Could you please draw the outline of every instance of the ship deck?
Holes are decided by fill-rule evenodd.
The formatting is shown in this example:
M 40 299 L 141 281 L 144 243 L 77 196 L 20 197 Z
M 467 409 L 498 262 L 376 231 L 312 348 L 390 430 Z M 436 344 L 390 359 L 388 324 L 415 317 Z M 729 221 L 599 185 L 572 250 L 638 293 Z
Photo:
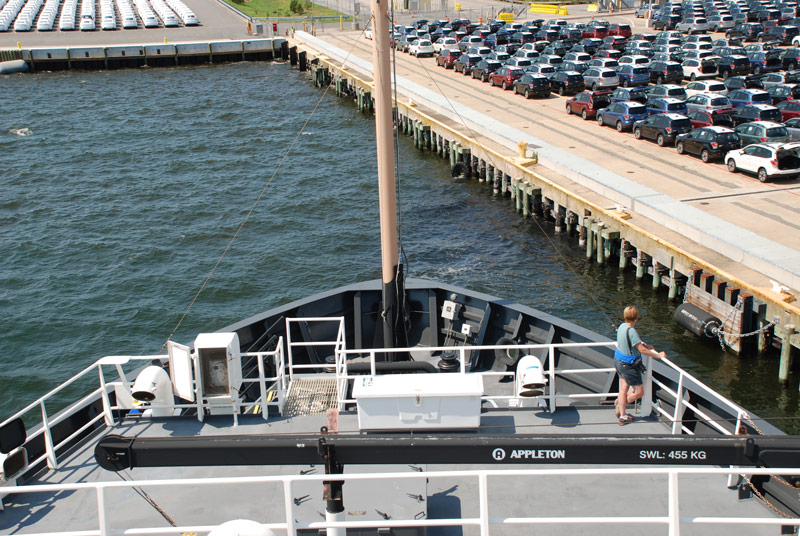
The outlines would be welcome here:
M 380 481 L 351 480 L 342 487 L 347 521 L 372 521 L 382 519 L 431 519 L 476 517 L 479 507 L 479 486 L 476 477 L 433 475 L 438 471 L 457 471 L 471 469 L 508 470 L 505 476 L 493 475 L 488 480 L 489 513 L 491 518 L 605 516 L 665 517 L 668 510 L 668 477 L 665 473 L 607 474 L 562 474 L 564 469 L 580 469 L 588 466 L 548 465 L 551 475 L 522 476 L 520 470 L 544 467 L 535 465 L 479 466 L 419 464 L 386 466 L 345 466 L 345 474 L 372 472 L 414 473 L 415 477 Z M 59 469 L 40 474 L 30 485 L 108 482 L 229 477 L 235 480 L 223 485 L 143 486 L 143 491 L 179 526 L 207 527 L 233 519 L 250 519 L 265 523 L 279 523 L 287 519 L 281 482 L 247 482 L 246 477 L 270 475 L 310 475 L 310 479 L 325 473 L 322 465 L 280 466 L 137 468 L 115 474 L 98 467 L 93 451 L 99 439 L 109 433 L 132 437 L 163 437 L 239 435 L 296 435 L 316 431 L 327 424 L 326 415 L 270 418 L 267 422 L 257 415 L 239 415 L 236 427 L 231 416 L 208 416 L 203 423 L 192 417 L 159 418 L 129 417 L 111 427 L 100 430 L 59 459 Z M 543 409 L 483 409 L 478 433 L 562 435 L 583 434 L 626 436 L 668 434 L 667 426 L 653 418 L 637 418 L 630 426 L 618 426 L 611 407 L 573 403 L 551 413 Z M 96 491 L 92 488 L 54 493 L 15 494 L 5 497 L 5 509 L 0 516 L 0 531 L 7 534 L 23 534 L 97 530 L 99 521 Z M 698 516 L 775 518 L 774 514 L 759 500 L 739 500 L 737 490 L 726 487 L 726 476 L 681 475 L 679 492 L 680 517 L 686 519 Z M 106 525 L 115 530 L 168 526 L 162 515 L 131 488 L 112 488 L 105 490 Z M 643 528 L 650 534 L 667 534 L 666 525 L 606 523 L 598 529 L 598 523 L 553 523 L 536 525 L 536 534 L 640 534 Z M 302 480 L 292 483 L 293 515 L 299 524 L 325 520 L 321 481 Z M 745 524 L 697 525 L 681 522 L 681 534 L 778 534 L 780 528 Z M 360 434 L 356 412 L 342 412 L 338 419 L 338 434 Z M 479 526 L 455 527 L 428 527 L 428 535 L 479 534 Z M 531 527 L 521 523 L 491 526 L 491 534 L 530 534 Z M 603 463 L 603 449 L 598 449 L 596 468 L 614 468 Z

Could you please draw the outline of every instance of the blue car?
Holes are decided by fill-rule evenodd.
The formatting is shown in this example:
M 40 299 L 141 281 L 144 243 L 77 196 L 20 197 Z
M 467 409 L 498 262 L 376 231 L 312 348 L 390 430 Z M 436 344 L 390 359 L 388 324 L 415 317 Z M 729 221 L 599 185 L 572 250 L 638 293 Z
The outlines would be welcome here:
M 676 98 L 664 97 L 666 98 L 649 99 L 644 105 L 648 111 L 648 115 L 653 115 L 663 113 L 677 113 L 685 116 L 688 112 L 686 103 Z
M 766 91 L 758 89 L 743 89 L 745 88 L 731 91 L 726 95 L 730 101 L 732 107 L 739 108 L 746 105 L 759 104 L 772 104 L 771 96 Z
M 649 68 L 643 66 L 628 64 L 624 65 L 619 65 L 616 69 L 620 82 L 623 87 L 636 86 L 644 86 L 649 84 L 650 80 Z
M 646 107 L 641 103 L 633 101 L 625 101 L 610 103 L 608 106 L 597 111 L 596 118 L 599 125 L 614 125 L 617 131 L 621 132 L 626 129 L 630 129 L 635 122 L 647 118 L 648 114 Z

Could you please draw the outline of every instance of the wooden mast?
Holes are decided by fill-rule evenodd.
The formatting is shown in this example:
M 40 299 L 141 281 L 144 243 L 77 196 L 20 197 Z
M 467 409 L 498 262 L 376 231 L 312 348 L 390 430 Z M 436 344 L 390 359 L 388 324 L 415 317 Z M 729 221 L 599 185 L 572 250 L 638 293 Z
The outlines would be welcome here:
M 381 240 L 383 297 L 381 310 L 384 347 L 394 347 L 398 341 L 397 336 L 398 320 L 402 318 L 399 308 L 400 304 L 399 296 L 401 292 L 397 287 L 403 282 L 398 280 L 399 251 L 398 242 L 394 152 L 391 73 L 388 4 L 389 0 L 371 0 L 371 14 L 373 33 L 373 71 L 375 109 Z

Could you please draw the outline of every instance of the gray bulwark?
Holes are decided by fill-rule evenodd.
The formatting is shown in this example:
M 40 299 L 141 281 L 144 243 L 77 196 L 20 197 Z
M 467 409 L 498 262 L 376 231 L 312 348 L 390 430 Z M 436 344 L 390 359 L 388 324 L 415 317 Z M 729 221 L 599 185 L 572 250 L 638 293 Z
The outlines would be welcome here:
M 796 289 L 800 288 L 800 252 L 740 227 L 624 177 L 567 151 L 560 149 L 541 139 L 504 124 L 490 117 L 398 76 L 396 80 L 399 92 L 459 123 L 468 122 L 469 128 L 516 150 L 518 141 L 526 141 L 531 146 L 536 146 L 541 164 L 598 193 L 617 203 L 737 262 Z M 372 64 L 305 32 L 299 31 L 294 35 L 296 39 L 368 76 L 372 75 Z

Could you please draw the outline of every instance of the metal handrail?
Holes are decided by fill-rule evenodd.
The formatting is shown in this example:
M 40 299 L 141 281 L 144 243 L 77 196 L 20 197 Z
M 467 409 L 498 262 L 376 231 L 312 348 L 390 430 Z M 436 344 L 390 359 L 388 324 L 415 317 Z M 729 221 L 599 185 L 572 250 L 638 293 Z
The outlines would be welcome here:
M 150 489 L 154 487 L 193 487 L 236 484 L 271 483 L 282 483 L 285 521 L 272 520 L 262 525 L 266 528 L 286 531 L 287 536 L 296 536 L 298 529 L 427 527 L 440 526 L 479 526 L 481 536 L 488 536 L 493 525 L 574 524 L 590 524 L 667 525 L 669 536 L 679 536 L 681 523 L 709 525 L 746 524 L 800 526 L 800 518 L 680 516 L 679 477 L 691 475 L 735 475 L 739 470 L 735 468 L 692 467 L 646 467 L 629 468 L 560 468 L 497 470 L 457 470 L 453 471 L 364 473 L 305 475 L 277 475 L 267 476 L 115 481 L 66 484 L 40 484 L 29 486 L 10 486 L 3 489 L 6 493 L 55 493 L 67 491 L 94 491 L 98 514 L 98 529 L 71 533 L 62 531 L 53 534 L 77 534 L 106 536 L 112 533 L 131 534 L 151 534 L 156 533 L 177 534 L 212 530 L 216 526 L 204 525 L 165 527 L 141 527 L 115 531 L 111 529 L 113 509 L 106 507 L 106 490 L 137 487 Z M 455 477 L 478 479 L 478 500 L 477 517 L 441 519 L 383 519 L 371 521 L 339 521 L 300 522 L 295 519 L 292 489 L 294 484 L 301 482 L 353 481 L 454 478 Z M 667 476 L 667 510 L 665 515 L 641 516 L 489 517 L 488 482 L 490 478 L 518 478 L 546 476 L 579 477 L 592 476 L 612 477 L 629 475 Z M 754 475 L 800 475 L 799 468 L 751 468 L 747 473 Z

